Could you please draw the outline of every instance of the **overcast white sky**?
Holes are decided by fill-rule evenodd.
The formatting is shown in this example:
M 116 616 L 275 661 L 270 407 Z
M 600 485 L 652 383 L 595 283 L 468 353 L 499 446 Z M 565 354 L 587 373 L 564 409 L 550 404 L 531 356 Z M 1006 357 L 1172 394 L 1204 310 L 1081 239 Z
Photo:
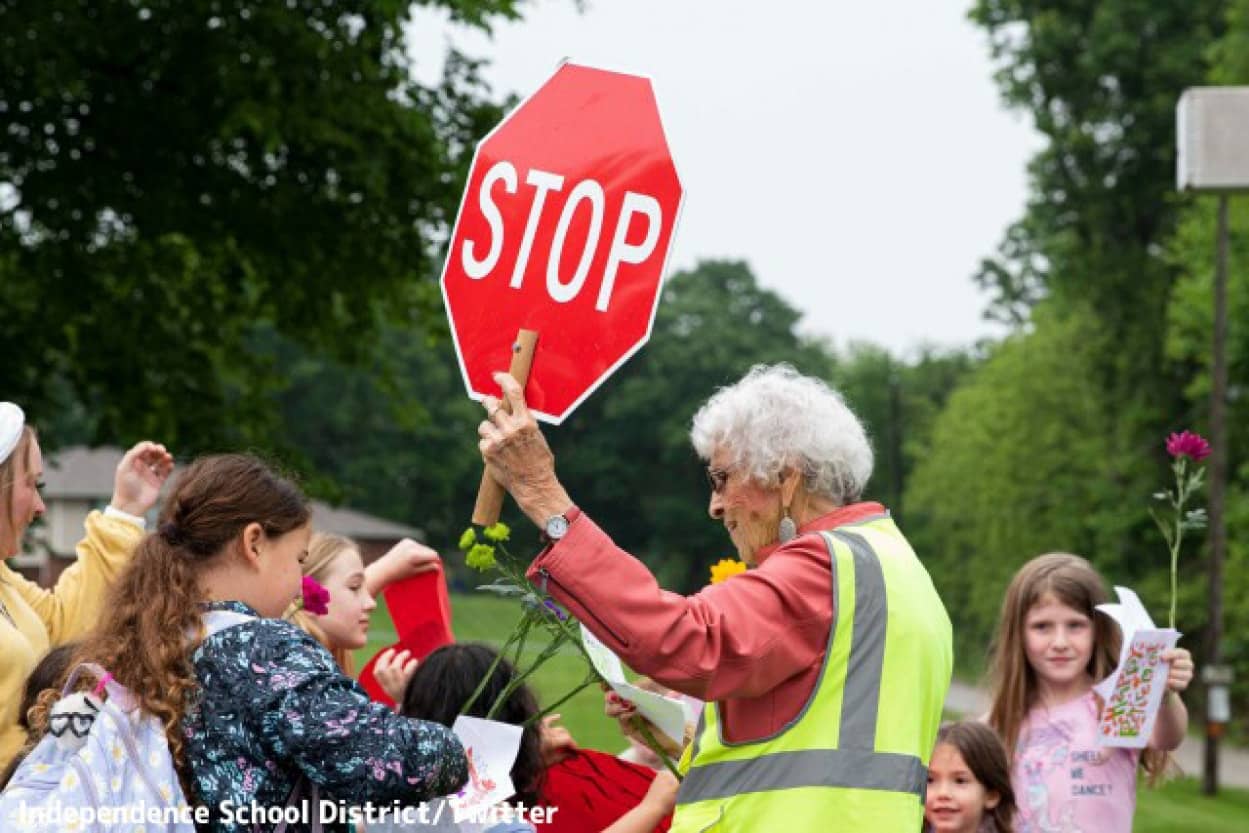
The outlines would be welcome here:
M 493 38 L 447 24 L 445 15 L 419 10 L 409 31 L 409 45 L 422 81 L 437 79 L 447 42 L 493 63 L 486 75 L 497 92 L 532 93 L 564 59 L 649 75 L 655 84 L 668 138 L 687 194 L 668 271 L 691 267 L 701 258 L 743 258 L 763 283 L 806 312 L 803 330 L 831 337 L 840 347 L 850 340 L 870 340 L 904 352 L 922 343 L 964 344 L 997 331 L 980 317 L 985 301 L 970 279 L 981 257 L 991 253 L 1004 230 L 1024 210 L 1027 160 L 1041 142 L 1024 116 L 1006 112 L 998 100 L 984 34 L 964 19 L 970 0 L 901 0 L 891 3 L 593 0 L 579 13 L 571 0 L 538 0 L 527 7 L 523 21 L 497 26 Z

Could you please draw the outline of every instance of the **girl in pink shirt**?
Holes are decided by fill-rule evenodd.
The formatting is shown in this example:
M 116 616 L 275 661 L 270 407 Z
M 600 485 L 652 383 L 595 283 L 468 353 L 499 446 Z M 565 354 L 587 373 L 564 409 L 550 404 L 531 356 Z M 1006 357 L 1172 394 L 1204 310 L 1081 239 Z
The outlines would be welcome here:
M 987 720 L 1013 752 L 1012 782 L 1018 806 L 1017 833 L 1130 833 L 1135 806 L 1136 772 L 1142 766 L 1154 782 L 1167 768 L 1170 750 L 1177 748 L 1184 738 L 1189 717 L 1178 693 L 1186 689 L 1194 674 L 1189 651 L 1177 648 L 1163 655 L 1170 663 L 1166 694 L 1147 748 L 1143 751 L 1097 745 L 1098 717 L 1103 704 L 1092 688 L 1117 666 L 1122 637 L 1114 621 L 1094 611 L 1097 605 L 1110 601 L 1100 576 L 1085 559 L 1070 554 L 1047 554 L 1029 561 L 1014 577 L 1005 597 L 992 663 L 992 706 Z

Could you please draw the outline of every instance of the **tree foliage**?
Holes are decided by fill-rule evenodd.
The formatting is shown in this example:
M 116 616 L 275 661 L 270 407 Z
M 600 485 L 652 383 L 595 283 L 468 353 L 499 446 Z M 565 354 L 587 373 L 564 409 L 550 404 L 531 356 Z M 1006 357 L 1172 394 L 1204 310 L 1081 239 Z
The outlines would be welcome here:
M 1227 306 L 1228 330 L 1226 348 L 1230 384 L 1226 419 L 1228 427 L 1228 485 L 1226 499 L 1227 548 L 1223 588 L 1224 603 L 1223 656 L 1235 669 L 1237 702 L 1232 712 L 1243 715 L 1249 706 L 1249 569 L 1249 438 L 1240 427 L 1249 424 L 1249 401 L 1244 394 L 1249 377 L 1249 334 L 1243 323 L 1249 320 L 1249 201 L 1242 194 L 1229 197 L 1229 234 Z M 1216 236 L 1216 198 L 1204 195 L 1183 210 L 1178 228 L 1168 244 L 1167 256 L 1180 275 L 1169 298 L 1166 347 L 1169 360 L 1182 369 L 1184 381 L 1183 392 L 1203 426 L 1208 413 L 1212 375 L 1213 284 Z M 1249 85 L 1249 0 L 1236 0 L 1228 5 L 1226 35 L 1211 45 L 1211 83 Z M 1196 613 L 1205 611 L 1205 582 L 1191 581 Z M 1194 579 L 1204 573 L 1203 559 L 1192 561 L 1185 575 Z
M 1183 88 L 1204 83 L 1246 83 L 1249 5 L 1242 0 L 1038 4 L 1015 0 L 977 0 L 970 17 L 987 31 L 1005 101 L 1030 113 L 1047 144 L 1030 164 L 1031 194 L 1025 215 L 1009 230 L 997 256 L 987 261 L 977 278 L 995 294 L 991 314 L 1014 323 L 1017 330 L 953 397 L 934 430 L 930 456 L 919 465 L 906 495 L 910 520 L 952 611 L 965 655 L 983 651 L 1006 580 L 1027 558 L 1048 550 L 1069 549 L 1090 557 L 1110 581 L 1134 586 L 1157 612 L 1167 599 L 1164 550 L 1148 518 L 1149 495 L 1167 483 L 1162 437 L 1170 430 L 1206 428 L 1214 208 L 1174 193 L 1175 105 Z M 1195 542 L 1185 557 L 1180 616 L 1191 646 L 1199 646 L 1206 617 L 1201 546 Z M 1232 469 L 1236 474 L 1229 496 L 1229 582 L 1246 555 L 1234 542 L 1246 518 L 1245 441 L 1232 436 Z M 1234 392 L 1243 386 L 1249 362 L 1236 311 L 1246 305 L 1245 287 L 1233 268 L 1231 373 Z M 1228 633 L 1244 627 L 1249 610 L 1229 596 Z M 1245 664 L 1244 643 L 1233 636 L 1228 649 Z M 1235 399 L 1229 421 L 1235 426 L 1245 404 Z M 1244 230 L 1243 210 L 1233 225 Z
M 0 388 L 38 415 L 64 405 L 60 394 L 84 404 L 94 439 L 156 435 L 184 449 L 261 440 L 277 431 L 267 395 L 279 381 L 271 361 L 250 347 L 261 321 L 305 345 L 351 361 L 363 357 L 384 319 L 425 322 L 437 314 L 433 259 L 453 213 L 474 141 L 500 117 L 472 62 L 452 53 L 440 84 L 430 87 L 413 82 L 402 38 L 409 2 L 196 0 L 100 3 L 83 0 L 0 0 L 0 255 L 0 352 L 26 360 L 5 362 Z M 520 0 L 435 0 L 455 18 L 478 26 L 516 15 Z
M 1026 560 L 1048 551 L 1070 551 L 1086 556 L 1116 581 L 1129 584 L 1167 561 L 1161 544 L 1151 562 L 1147 553 L 1126 548 L 1127 532 L 1143 517 L 1151 490 L 1141 471 L 1152 471 L 1152 458 L 1124 445 L 1106 415 L 1115 405 L 1096 375 L 1097 356 L 1114 346 L 1092 312 L 1046 302 L 1034 309 L 1035 331 L 1016 334 L 1000 344 L 969 381 L 953 393 L 932 430 L 928 454 L 917 467 L 906 494 L 908 528 L 952 615 L 964 667 L 977 668 L 991 640 L 1005 587 L 1014 573 Z
M 1089 303 L 1109 329 L 1124 341 L 1125 367 L 1144 367 L 1160 356 L 1155 344 L 1165 314 L 1158 303 L 1175 276 L 1161 256 L 1161 245 L 1174 227 L 1178 201 L 1174 193 L 1174 108 L 1180 90 L 1206 77 L 1208 44 L 1223 28 L 1223 0 L 1116 0 L 1112 2 L 1039 4 L 1025 0 L 977 0 L 969 16 L 987 31 L 997 68 L 995 76 L 1006 103 L 1028 112 L 1047 143 L 1030 164 L 1031 194 L 1025 217 L 1008 231 L 1001 253 L 980 271 L 980 281 L 995 290 L 1000 317 L 1023 323 L 1021 310 L 1048 292 Z

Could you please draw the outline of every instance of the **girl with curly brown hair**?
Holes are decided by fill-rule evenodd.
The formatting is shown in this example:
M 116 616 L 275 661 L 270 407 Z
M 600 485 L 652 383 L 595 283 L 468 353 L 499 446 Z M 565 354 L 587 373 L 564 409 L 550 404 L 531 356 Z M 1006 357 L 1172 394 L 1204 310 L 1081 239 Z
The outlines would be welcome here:
M 468 777 L 463 750 L 455 736 L 444 726 L 400 716 L 369 699 L 314 638 L 279 617 L 301 590 L 301 560 L 306 557 L 310 533 L 308 505 L 298 488 L 253 456 L 228 454 L 201 458 L 189 467 L 165 502 L 157 531 L 144 539 L 105 603 L 109 614 L 78 650 L 75 661 L 99 663 L 138 699 L 140 708 L 164 722 L 168 744 L 188 798 L 211 812 L 210 833 L 238 829 L 238 807 L 282 807 L 299 786 L 312 782 L 326 797 L 344 806 L 411 804 L 457 790 Z M 204 615 L 222 612 L 235 623 L 205 636 Z M 346 831 L 346 823 L 330 823 L 325 831 Z

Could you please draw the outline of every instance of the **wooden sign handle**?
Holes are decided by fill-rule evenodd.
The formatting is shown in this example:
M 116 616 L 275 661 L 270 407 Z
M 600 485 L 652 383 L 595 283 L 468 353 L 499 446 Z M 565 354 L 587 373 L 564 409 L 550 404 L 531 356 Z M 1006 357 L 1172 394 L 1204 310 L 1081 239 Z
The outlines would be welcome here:
M 482 477 L 472 516 L 472 523 L 481 526 L 488 526 L 498 522 L 501 513 L 505 495 L 503 487 L 485 470 Z M 533 360 L 538 335 L 537 331 L 521 329 L 513 346 L 513 351 L 509 374 L 516 380 L 523 390 L 526 386 Z M 501 399 L 501 406 L 506 412 L 511 413 L 511 405 L 507 399 Z

